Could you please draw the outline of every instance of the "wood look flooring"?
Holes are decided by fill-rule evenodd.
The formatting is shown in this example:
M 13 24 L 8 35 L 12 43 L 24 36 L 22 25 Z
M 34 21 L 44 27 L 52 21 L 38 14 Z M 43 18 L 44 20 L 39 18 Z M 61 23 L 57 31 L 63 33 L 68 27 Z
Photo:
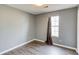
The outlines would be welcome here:
M 37 41 L 32 41 L 34 42 L 30 42 L 30 43 L 20 47 L 11 51 L 4 54 L 2 55 L 77 55 L 77 53 L 73 50 L 68 49 L 56 46 L 53 46 L 47 45 L 43 42 Z

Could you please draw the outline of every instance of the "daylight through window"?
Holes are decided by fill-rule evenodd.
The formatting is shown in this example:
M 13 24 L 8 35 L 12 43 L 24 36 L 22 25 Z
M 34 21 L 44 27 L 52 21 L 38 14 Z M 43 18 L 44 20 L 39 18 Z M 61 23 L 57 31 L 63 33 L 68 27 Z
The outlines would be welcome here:
M 59 37 L 59 16 L 52 16 L 51 19 L 51 30 L 52 34 L 50 35 L 57 37 Z

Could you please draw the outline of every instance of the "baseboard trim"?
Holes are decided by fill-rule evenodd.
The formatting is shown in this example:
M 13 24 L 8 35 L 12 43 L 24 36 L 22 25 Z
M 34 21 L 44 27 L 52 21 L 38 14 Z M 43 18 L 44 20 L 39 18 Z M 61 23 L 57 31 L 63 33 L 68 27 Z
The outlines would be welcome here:
M 10 51 L 20 47 L 31 42 L 35 40 L 37 41 L 46 42 L 43 40 L 37 39 L 34 39 L 30 40 L 26 42 L 23 43 L 11 48 L 0 53 L 0 55 L 1 55 Z M 71 47 L 59 44 L 53 43 L 54 45 L 66 48 L 73 50 L 74 50 L 79 54 L 76 48 Z
M 78 54 L 79 55 L 77 48 L 75 48 L 68 46 L 59 44 L 53 43 L 54 45 L 58 46 L 69 49 L 76 51 Z M 33 39 L 37 41 L 46 42 L 43 40 L 37 39 Z
M 23 43 L 11 48 L 4 51 L 0 53 L 0 55 L 1 55 L 10 51 L 20 47 L 31 42 L 35 40 L 36 39 L 33 39 L 28 41 Z
M 77 49 L 76 50 L 76 51 L 79 56 L 79 53 Z
M 46 42 L 44 40 L 36 39 L 32 39 L 34 40 L 42 42 Z
M 69 46 L 59 44 L 55 43 L 52 43 L 57 46 L 58 46 L 69 49 L 74 50 L 77 52 L 77 49 Z M 46 42 L 43 40 L 37 39 L 33 39 L 35 40 L 43 42 Z
M 69 49 L 77 51 L 76 50 L 78 49 L 68 46 L 55 43 L 52 43 L 57 46 L 58 46 Z

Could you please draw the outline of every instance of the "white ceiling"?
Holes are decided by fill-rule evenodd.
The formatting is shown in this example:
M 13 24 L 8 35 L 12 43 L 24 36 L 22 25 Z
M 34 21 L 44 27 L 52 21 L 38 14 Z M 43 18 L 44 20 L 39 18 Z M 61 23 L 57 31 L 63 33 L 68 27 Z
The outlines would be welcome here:
M 48 8 L 44 8 L 44 6 L 40 7 L 36 7 L 35 5 L 31 4 L 9 4 L 8 6 L 16 8 L 29 13 L 37 15 L 35 14 L 39 14 L 49 12 L 63 9 L 75 7 L 78 5 L 76 4 L 45 4 L 48 5 Z

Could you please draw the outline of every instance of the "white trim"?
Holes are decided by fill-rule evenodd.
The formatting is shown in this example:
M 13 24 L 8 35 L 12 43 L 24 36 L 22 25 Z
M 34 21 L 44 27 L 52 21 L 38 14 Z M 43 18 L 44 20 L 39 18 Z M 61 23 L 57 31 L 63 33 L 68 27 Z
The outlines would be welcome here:
M 77 48 L 76 51 L 78 54 L 79 55 Z
M 55 43 L 52 43 L 55 45 L 66 48 L 73 50 L 75 50 L 77 53 L 77 48 L 72 47 L 68 46 Z M 42 42 L 46 42 L 44 40 L 36 39 L 32 39 L 34 40 L 41 41 Z
M 32 39 L 32 40 L 25 42 L 16 46 L 4 51 L 0 53 L 0 55 L 4 54 L 5 53 L 15 49 L 22 46 L 31 42 L 35 40 L 37 41 L 46 42 L 44 40 L 36 39 Z M 53 43 L 55 45 L 66 48 L 74 50 L 79 54 L 76 48 L 71 47 L 59 44 Z
M 79 56 L 79 54 L 77 48 L 72 47 L 68 46 L 55 43 L 52 43 L 57 46 L 58 46 L 69 49 L 74 50 L 78 53 Z M 43 40 L 37 39 L 33 39 L 35 40 L 43 42 L 46 42 Z
M 57 46 L 58 46 L 69 49 L 74 50 L 79 54 L 77 48 L 72 47 L 68 46 L 55 43 L 52 43 Z M 43 42 L 46 42 L 43 40 L 37 39 L 33 39 L 35 40 Z
M 46 42 L 44 40 L 36 39 L 32 39 L 37 41 Z
M 75 50 L 76 52 L 77 49 L 73 47 L 63 45 L 55 43 L 53 43 L 54 45 L 66 48 L 73 50 Z
M 68 46 L 55 43 L 53 43 L 54 45 L 66 48 L 73 50 L 75 50 L 77 53 L 77 48 L 72 47 Z M 37 39 L 33 39 L 35 40 L 43 42 L 46 42 L 43 40 Z
M 0 53 L 0 55 L 4 54 L 5 53 L 15 49 L 22 46 L 31 42 L 36 39 L 32 39 L 32 40 L 25 42 L 16 46 L 6 50 Z
M 31 42 L 35 40 L 38 41 L 45 42 L 42 40 L 36 39 L 32 39 L 32 40 L 25 42 L 16 46 L 6 50 L 2 52 L 0 52 L 0 56 L 1 55 L 10 51 L 22 46 Z

